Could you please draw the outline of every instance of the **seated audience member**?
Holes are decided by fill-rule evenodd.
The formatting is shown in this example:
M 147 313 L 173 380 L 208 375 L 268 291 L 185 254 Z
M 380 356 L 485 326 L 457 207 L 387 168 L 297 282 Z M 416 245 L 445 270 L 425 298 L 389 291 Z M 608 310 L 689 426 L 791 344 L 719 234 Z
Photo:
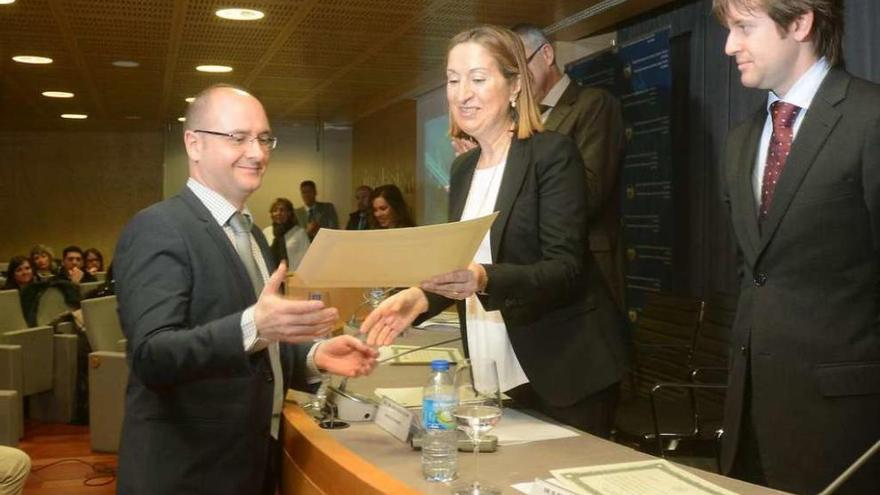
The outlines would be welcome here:
M 371 211 L 370 196 L 372 189 L 366 185 L 360 185 L 355 192 L 355 198 L 358 209 L 349 215 L 349 220 L 345 230 L 365 230 L 369 229 Z
M 272 204 L 270 210 L 272 225 L 263 229 L 264 234 L 277 263 L 285 259 L 288 263 L 288 271 L 294 271 L 307 251 L 310 241 L 304 229 L 298 225 L 292 202 L 286 198 L 277 198 Z
M 105 271 L 104 266 L 103 254 L 97 248 L 89 248 L 84 251 L 85 271 L 93 275 L 96 273 Z
M 57 274 L 57 268 L 54 259 L 54 253 L 49 247 L 43 244 L 38 244 L 32 248 L 30 255 L 33 269 L 35 270 L 38 276 L 45 278 L 49 278 Z
M 397 186 L 392 184 L 387 184 L 375 188 L 370 195 L 370 203 L 372 207 L 373 214 L 370 220 L 372 229 L 382 229 L 393 228 L 412 227 L 416 225 L 401 192 Z
M 29 285 L 39 279 L 29 258 L 25 256 L 15 256 L 10 259 L 7 271 L 7 276 L 6 281 L 1 290 L 20 289 Z
M 320 228 L 331 228 L 335 229 L 339 227 L 338 217 L 334 205 L 331 203 L 316 201 L 317 192 L 315 181 L 307 180 L 301 183 L 300 189 L 304 207 L 296 209 L 295 213 L 300 224 L 303 225 L 310 240 L 314 238 Z
M 84 264 L 84 255 L 82 249 L 77 246 L 68 246 L 63 250 L 62 267 L 58 272 L 56 278 L 64 280 L 68 280 L 76 284 L 87 282 L 93 282 L 97 281 L 94 275 L 83 270 Z
M 29 456 L 24 452 L 16 448 L 4 446 L 0 446 L 0 494 L 5 495 L 19 495 L 23 492 L 24 486 L 30 472 L 31 466 L 31 462 Z

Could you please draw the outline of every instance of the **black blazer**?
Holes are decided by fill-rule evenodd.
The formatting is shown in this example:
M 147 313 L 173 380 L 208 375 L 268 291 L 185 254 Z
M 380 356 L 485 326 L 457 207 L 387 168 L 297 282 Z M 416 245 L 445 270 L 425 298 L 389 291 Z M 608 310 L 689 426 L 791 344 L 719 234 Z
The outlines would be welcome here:
M 243 310 L 255 303 L 255 294 L 244 267 L 225 233 L 190 189 L 186 188 L 178 195 L 139 212 L 125 228 L 116 247 L 114 265 L 120 320 L 127 339 L 127 356 L 130 372 L 119 457 L 118 494 L 239 494 L 258 493 L 263 485 L 270 448 L 270 424 L 273 396 L 273 378 L 266 349 L 249 355 L 244 352 L 240 321 Z M 305 386 L 305 356 L 309 346 L 281 346 L 282 365 L 285 372 L 285 385 Z M 255 226 L 252 230 L 271 272 L 273 259 L 262 233 Z
M 722 159 L 725 196 L 741 256 L 741 293 L 733 329 L 730 382 L 725 411 L 723 466 L 729 472 L 739 443 L 741 418 L 746 412 L 746 371 L 751 364 L 752 413 L 764 469 L 770 486 L 799 493 L 817 493 L 880 437 L 880 213 L 880 87 L 834 68 L 827 76 L 806 113 L 777 186 L 769 214 L 760 230 L 751 178 L 767 113 L 765 107 L 730 133 Z M 871 466 L 864 467 L 853 484 L 844 486 L 845 493 L 876 493 L 880 482 L 880 457 Z
M 485 265 L 488 277 L 487 294 L 480 298 L 486 310 L 501 310 L 515 354 L 536 392 L 547 402 L 556 406 L 567 406 L 620 380 L 625 367 L 625 357 L 622 321 L 601 279 L 589 249 L 587 218 L 587 193 L 584 167 L 578 150 L 570 139 L 554 132 L 543 132 L 523 140 L 513 139 L 495 207 L 500 213 L 491 228 L 491 247 L 494 263 Z M 460 220 L 480 152 L 478 147 L 458 157 L 452 165 L 450 182 L 449 219 Z M 430 314 L 436 314 L 454 301 L 429 293 Z M 458 302 L 458 309 L 467 353 L 467 332 L 463 302 Z

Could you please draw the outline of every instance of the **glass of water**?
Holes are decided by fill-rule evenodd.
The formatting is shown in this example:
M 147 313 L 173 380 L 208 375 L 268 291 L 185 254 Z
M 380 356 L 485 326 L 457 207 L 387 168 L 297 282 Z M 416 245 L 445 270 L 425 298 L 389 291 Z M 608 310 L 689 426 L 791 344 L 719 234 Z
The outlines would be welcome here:
M 473 443 L 474 463 L 476 468 L 479 454 L 479 446 L 482 436 L 493 429 L 500 420 L 502 415 L 500 386 L 495 360 L 474 358 L 459 363 L 456 370 L 454 381 L 460 404 L 452 411 L 459 429 L 465 432 Z M 455 484 L 451 493 L 475 495 L 501 494 L 501 489 L 477 479 Z

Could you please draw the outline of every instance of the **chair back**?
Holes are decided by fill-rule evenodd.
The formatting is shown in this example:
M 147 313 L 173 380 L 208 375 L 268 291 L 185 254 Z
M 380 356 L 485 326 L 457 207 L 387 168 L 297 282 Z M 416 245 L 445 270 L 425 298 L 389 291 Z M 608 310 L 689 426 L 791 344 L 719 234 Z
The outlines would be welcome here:
M 636 355 L 634 362 L 635 379 L 632 384 L 633 390 L 638 395 L 647 396 L 654 384 L 662 382 L 681 382 L 687 378 L 696 333 L 702 317 L 703 303 L 699 298 L 661 293 L 652 293 L 647 296 L 645 305 L 635 321 L 634 338 Z
M 40 296 L 37 304 L 36 323 L 39 326 L 48 325 L 57 320 L 59 316 L 75 308 L 71 308 L 66 302 L 64 294 L 60 288 L 50 286 L 45 289 Z
M 104 282 L 98 281 L 93 282 L 87 282 L 79 284 L 79 293 L 81 299 L 86 297 L 86 295 L 95 289 L 96 289 Z
M 93 351 L 116 351 L 118 341 L 124 338 L 117 311 L 117 301 L 116 296 L 107 296 L 82 301 L 82 310 L 86 336 Z
M 20 298 L 18 289 L 0 291 L 0 333 L 7 331 L 24 329 L 28 327 L 22 312 Z
M 737 295 L 726 293 L 715 293 L 708 297 L 705 303 L 703 317 L 695 343 L 692 363 L 692 367 L 697 371 L 694 377 L 695 382 L 702 383 L 726 383 L 730 344 L 730 335 L 736 313 L 737 301 Z M 723 406 L 726 390 L 720 389 L 697 390 L 695 399 L 702 416 L 706 418 L 721 418 Z

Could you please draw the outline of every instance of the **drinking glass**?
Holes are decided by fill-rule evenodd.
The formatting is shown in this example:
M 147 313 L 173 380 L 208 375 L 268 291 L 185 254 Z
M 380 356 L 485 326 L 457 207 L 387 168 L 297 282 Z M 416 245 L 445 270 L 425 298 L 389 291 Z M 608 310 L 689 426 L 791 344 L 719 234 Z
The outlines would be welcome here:
M 479 472 L 477 465 L 479 454 L 479 445 L 482 435 L 490 431 L 500 420 L 502 414 L 499 381 L 495 360 L 474 358 L 462 361 L 457 365 L 454 380 L 456 391 L 458 395 L 459 405 L 454 409 L 453 414 L 459 428 L 465 432 L 473 443 L 475 472 Z M 455 484 L 451 492 L 458 495 L 474 495 L 501 494 L 500 489 L 478 479 Z

